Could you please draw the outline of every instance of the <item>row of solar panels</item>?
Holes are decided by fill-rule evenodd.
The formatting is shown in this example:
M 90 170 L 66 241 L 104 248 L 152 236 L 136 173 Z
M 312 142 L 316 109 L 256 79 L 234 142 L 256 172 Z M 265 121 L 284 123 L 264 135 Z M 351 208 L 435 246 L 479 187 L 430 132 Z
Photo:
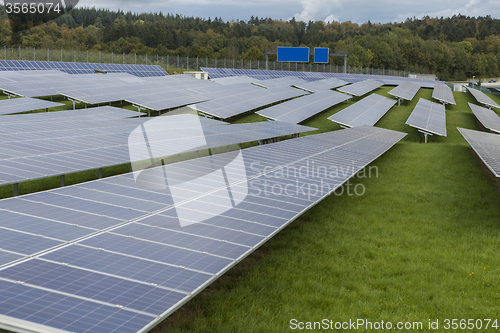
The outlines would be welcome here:
M 226 163 L 219 169 L 213 168 L 215 155 L 149 169 L 154 172 L 147 180 L 153 185 L 164 182 L 163 178 L 153 176 L 166 174 L 169 181 L 179 185 L 166 190 L 138 186 L 133 173 L 0 201 L 0 327 L 16 330 L 47 331 L 57 329 L 70 332 L 145 332 L 158 323 L 302 214 L 402 139 L 406 134 L 373 127 L 359 127 L 310 136 L 218 155 Z M 306 178 L 295 170 L 301 170 L 312 164 L 318 168 L 343 170 L 336 175 L 314 172 Z
M 153 65 L 136 65 L 114 64 L 88 63 L 64 62 L 32 61 L 28 61 L 0 60 L 0 71 L 22 71 L 45 70 L 56 70 L 70 74 L 93 74 L 95 70 L 103 70 L 109 73 L 128 73 L 140 77 L 145 77 L 164 76 L 168 75 L 161 66 Z
M 368 80 L 374 80 L 379 81 L 386 85 L 398 85 L 404 82 L 409 81 L 416 83 L 425 88 L 433 88 L 436 83 L 445 84 L 443 81 L 434 81 L 410 78 L 408 77 L 401 77 L 378 75 L 356 74 L 350 74 L 318 72 L 302 72 L 286 71 L 264 70 L 230 69 L 222 68 L 212 68 L 202 67 L 201 70 L 209 74 L 210 79 L 215 79 L 233 76 L 239 76 L 243 75 L 257 79 L 262 80 L 285 77 L 296 77 L 308 81 L 314 81 L 329 78 L 336 78 L 347 82 L 352 83 Z
M 114 119 L 107 121 L 102 118 L 80 117 L 74 120 L 56 121 L 51 117 L 34 121 L 10 121 L 7 117 L 18 118 L 22 116 L 3 116 L 4 121 L 0 122 L 0 136 L 2 143 L 0 150 L 0 184 L 7 184 L 94 169 L 143 160 L 141 156 L 131 160 L 130 151 L 135 147 L 130 135 L 137 128 L 147 128 L 150 141 L 158 133 L 164 133 L 168 127 L 168 134 L 149 142 L 149 149 L 156 146 L 162 153 L 156 157 L 177 159 L 176 152 L 181 147 L 192 147 L 188 151 L 201 151 L 229 145 L 256 141 L 295 134 L 315 130 L 314 128 L 282 122 L 270 122 L 226 125 L 218 121 L 193 115 L 181 115 L 150 118 Z M 115 112 L 110 106 L 104 110 L 100 110 L 100 114 Z M 204 127 L 202 132 L 196 131 L 193 124 Z M 203 146 L 193 144 L 201 141 L 205 142 Z M 48 114 L 58 114 L 64 112 L 54 112 Z M 148 160 L 149 156 L 143 158 Z

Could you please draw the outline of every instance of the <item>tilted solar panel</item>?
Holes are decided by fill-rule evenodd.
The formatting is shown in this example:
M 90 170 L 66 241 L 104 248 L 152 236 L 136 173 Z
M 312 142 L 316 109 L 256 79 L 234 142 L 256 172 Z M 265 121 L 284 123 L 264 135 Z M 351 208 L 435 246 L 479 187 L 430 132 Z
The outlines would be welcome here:
M 72 122 L 48 123 L 42 129 L 39 123 L 30 122 L 26 124 L 14 123 L 2 125 L 0 121 L 0 140 L 4 141 L 0 148 L 0 184 L 8 184 L 111 166 L 130 162 L 129 147 L 129 139 L 132 132 L 152 120 L 158 126 L 148 134 L 156 135 L 158 144 L 166 147 L 163 158 L 173 154 L 176 148 L 186 144 L 186 140 L 199 141 L 201 133 L 191 131 L 192 121 L 197 120 L 203 128 L 203 138 L 209 148 L 260 140 L 315 130 L 314 128 L 304 126 L 270 122 L 229 125 L 224 125 L 225 129 L 216 129 L 221 122 L 210 119 L 187 114 L 183 115 L 152 118 L 118 119 L 111 121 L 96 120 L 87 122 L 80 120 Z M 194 146 L 191 151 L 206 149 Z
M 11 114 L 42 109 L 47 109 L 55 107 L 62 106 L 63 104 L 37 99 L 31 98 L 25 97 L 27 98 L 14 98 L 10 99 L 0 100 L 0 115 L 5 114 Z
M 345 101 L 351 98 L 349 95 L 343 94 L 333 91 L 324 91 L 290 100 L 286 102 L 275 105 L 257 112 L 257 113 L 270 119 L 282 121 L 290 123 L 299 123 L 323 111 L 332 106 Z
M 466 140 L 481 159 L 484 163 L 491 171 L 496 177 L 500 177 L 500 135 L 491 133 L 487 133 L 468 129 L 457 128 Z
M 295 84 L 296 87 L 312 92 L 316 92 L 333 89 L 338 87 L 343 86 L 348 84 L 348 82 L 335 78 L 329 78 L 327 79 L 322 79 L 317 81 L 307 82 L 300 84 Z
M 155 189 L 137 184 L 132 173 L 0 201 L 0 240 L 2 244 L 0 255 L 0 327 L 18 330 L 27 329 L 48 330 L 52 328 L 75 332 L 145 332 L 157 324 L 301 215 L 390 148 L 407 134 L 371 127 L 360 127 L 300 138 L 219 155 L 220 161 L 212 156 L 152 169 L 164 172 L 169 182 L 169 189 Z M 311 165 L 330 170 L 334 166 L 340 171 L 335 175 L 309 170 Z M 311 173 L 306 179 L 293 171 L 307 169 Z M 150 184 L 163 181 L 151 175 Z M 170 185 L 171 179 L 183 182 Z
M 338 90 L 345 93 L 356 96 L 362 96 L 378 88 L 384 84 L 381 82 L 369 79 L 364 81 L 359 82 L 337 89 Z
M 481 123 L 484 127 L 488 129 L 497 133 L 500 133 L 500 118 L 493 110 L 489 109 L 470 103 L 468 103 L 471 109 L 476 117 Z
M 380 75 L 379 76 L 375 70 L 370 74 L 354 74 L 330 73 L 328 66 L 325 66 L 325 72 L 291 71 L 269 70 L 230 69 L 226 68 L 212 68 L 202 67 L 201 70 L 209 74 L 211 79 L 243 75 L 262 80 L 290 76 L 294 76 L 302 79 L 306 81 L 315 81 L 330 78 L 335 78 L 343 80 L 350 83 L 360 82 L 361 81 L 370 79 L 379 81 L 386 85 L 397 85 L 407 81 L 410 81 L 416 83 L 425 88 L 434 88 L 435 84 L 446 84 L 442 81 L 436 81 L 403 77 Z M 308 70 L 305 66 L 304 70 Z
M 424 133 L 426 142 L 427 142 L 427 135 L 432 135 L 434 134 L 442 136 L 446 136 L 446 114 L 444 105 L 432 102 L 421 98 L 406 122 L 409 125 L 418 129 Z
M 433 98 L 438 100 L 444 104 L 451 104 L 456 105 L 456 104 L 451 88 L 445 84 L 436 84 L 434 88 L 432 96 Z
M 474 97 L 479 103 L 484 105 L 490 108 L 500 108 L 500 106 L 484 93 L 482 91 L 467 87 L 467 89 Z
M 396 102 L 395 100 L 387 98 L 377 94 L 372 94 L 329 117 L 328 119 L 348 127 L 353 127 L 367 125 L 372 126 L 376 124 L 382 117 Z
M 388 92 L 389 94 L 394 96 L 398 98 L 398 103 L 400 103 L 400 99 L 411 101 L 419 90 L 421 86 L 417 84 L 412 82 L 407 81 L 399 85 L 395 88 Z

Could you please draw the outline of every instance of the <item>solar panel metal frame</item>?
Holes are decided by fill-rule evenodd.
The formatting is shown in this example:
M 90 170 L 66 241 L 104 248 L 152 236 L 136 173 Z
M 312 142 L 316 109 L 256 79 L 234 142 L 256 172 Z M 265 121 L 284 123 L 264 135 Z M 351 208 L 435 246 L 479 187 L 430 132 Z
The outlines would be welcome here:
M 457 128 L 464 138 L 492 173 L 495 177 L 500 177 L 500 135 L 492 133 L 488 133 L 467 129 L 457 127 Z
M 476 117 L 485 128 L 493 132 L 500 134 L 500 118 L 493 110 L 486 108 L 471 103 L 467 103 Z
M 245 206 L 233 208 L 236 219 L 230 214 L 225 218 L 249 226 L 255 225 L 252 221 L 260 216 L 267 216 L 265 220 L 259 220 L 258 226 L 269 226 L 259 232 L 251 232 L 256 229 L 237 230 L 230 226 L 226 231 L 221 225 L 201 222 L 200 227 L 206 228 L 197 232 L 193 229 L 184 229 L 184 237 L 191 237 L 191 241 L 202 240 L 213 242 L 214 246 L 204 255 L 216 258 L 217 249 L 214 245 L 225 244 L 224 249 L 228 250 L 240 244 L 242 253 L 226 254 L 227 258 L 211 270 L 212 278 L 199 281 L 184 291 L 185 296 L 177 299 L 173 305 L 168 308 L 159 306 L 156 311 L 164 310 L 159 316 L 149 307 L 142 311 L 134 299 L 144 297 L 144 293 L 154 289 L 158 302 L 165 297 L 171 297 L 165 292 L 173 289 L 151 284 L 145 276 L 132 279 L 121 267 L 107 270 L 106 266 L 94 265 L 95 260 L 88 261 L 89 264 L 77 263 L 80 257 L 72 258 L 57 254 L 83 248 L 96 254 L 96 259 L 112 256 L 107 260 L 113 260 L 120 257 L 143 261 L 152 265 L 154 261 L 143 253 L 132 253 L 131 243 L 142 249 L 146 245 L 156 247 L 146 252 L 157 251 L 171 247 L 175 244 L 168 241 L 157 242 L 145 235 L 130 232 L 144 230 L 169 236 L 171 240 L 182 235 L 167 224 L 153 229 L 154 222 L 147 219 L 171 210 L 172 207 L 160 209 L 152 215 L 146 211 L 134 218 L 129 214 L 110 222 L 116 224 L 106 228 L 100 227 L 101 232 L 74 239 L 77 235 L 68 238 L 72 245 L 43 245 L 42 250 L 18 260 L 0 266 L 0 286 L 15 287 L 23 290 L 23 300 L 9 308 L 9 313 L 22 309 L 27 304 L 38 304 L 37 300 L 27 296 L 28 287 L 35 292 L 44 293 L 44 299 L 58 303 L 61 295 L 70 299 L 77 297 L 84 301 L 99 304 L 105 314 L 100 320 L 103 322 L 106 318 L 115 321 L 119 315 L 117 311 L 128 311 L 130 316 L 135 313 L 142 316 L 133 323 L 131 317 L 122 318 L 115 329 L 122 331 L 126 329 L 142 332 L 149 330 L 192 298 L 217 278 L 230 269 L 317 203 L 334 191 L 364 167 L 383 154 L 407 134 L 388 130 L 366 126 L 350 129 L 320 134 L 263 146 L 247 149 L 248 164 L 258 161 L 264 163 L 267 168 L 260 170 L 252 170 L 242 178 L 238 178 L 226 185 L 226 189 L 235 186 L 243 180 L 268 178 L 278 170 L 290 166 L 305 166 L 311 159 L 319 165 L 329 165 L 333 162 L 348 167 L 348 171 L 339 178 L 332 179 L 332 187 L 325 193 L 315 194 L 307 199 L 306 195 L 278 195 L 270 199 L 260 194 L 249 194 Z M 158 200 L 165 195 L 153 190 L 145 190 L 131 187 L 133 180 L 128 174 L 98 180 L 72 186 L 0 201 L 0 207 L 10 207 L 9 213 L 2 214 L 21 214 L 26 208 L 35 213 L 37 221 L 44 218 L 36 207 L 43 206 L 38 202 L 55 203 L 47 206 L 50 210 L 57 212 L 63 209 L 71 211 L 72 202 L 87 201 L 87 205 L 79 205 L 81 221 L 85 221 L 82 214 L 98 214 L 99 207 L 109 205 L 124 205 L 118 199 L 142 200 L 135 197 L 147 193 Z M 81 297 L 80 289 L 87 285 L 85 281 L 77 282 L 73 279 L 59 280 L 60 274 L 52 275 L 52 280 L 37 281 L 29 273 L 30 266 L 43 265 L 54 268 L 54 272 L 73 272 L 77 274 L 108 279 L 107 286 L 111 283 L 122 285 L 121 292 L 130 305 L 116 307 L 112 301 L 106 301 L 115 295 L 103 295 L 97 290 L 90 290 Z M 193 272 L 194 255 L 200 256 L 192 245 L 183 243 L 175 250 L 184 256 L 184 261 L 168 264 L 175 258 L 165 261 L 158 261 L 158 265 L 180 268 Z M 22 320 L 31 316 L 23 311 L 23 317 L 6 323 L 5 317 L 0 317 L 0 327 L 33 329 L 49 331 L 53 326 L 31 326 L 31 322 Z M 80 303 L 82 310 L 81 315 L 72 317 L 73 322 L 56 323 L 58 328 L 75 327 L 76 323 L 83 321 L 87 322 L 87 316 L 94 308 Z M 85 194 L 92 193 L 108 195 L 111 200 L 106 204 L 84 200 Z M 119 250 L 113 250 L 113 243 L 103 236 L 111 236 L 121 242 L 126 241 L 128 245 Z M 42 323 L 51 322 L 54 326 L 59 314 L 45 311 Z M 173 170 L 189 168 L 193 161 L 186 161 L 172 165 Z M 62 286 L 72 287 L 76 282 L 79 286 L 77 291 L 64 293 Z M 28 234 L 20 227 L 25 223 L 17 221 L 15 229 L 18 234 Z M 288 184 L 277 177 L 271 177 L 276 184 Z M 48 228 L 37 239 L 46 239 Z M 104 331 L 106 326 L 99 328 L 87 327 L 96 331 Z M 37 270 L 36 275 L 48 276 L 45 272 Z M 53 304 L 44 302 L 44 308 L 49 309 Z M 69 216 L 56 218 L 63 223 Z M 239 235 L 250 237 L 246 243 Z M 72 309 L 78 310 L 78 304 L 71 304 Z M 143 287 L 135 292 L 134 284 Z M 319 184 L 319 179 L 310 179 L 311 182 Z M 20 215 L 23 221 L 28 219 L 27 215 Z M 214 230 L 209 234 L 203 234 L 204 230 Z M 263 197 L 264 201 L 253 201 Z M 110 312 L 108 308 L 114 308 L 115 312 Z M 220 220 L 221 216 L 217 215 L 213 217 Z M 14 203 L 24 203 L 20 207 Z M 63 311 L 71 310 L 64 306 Z M 123 206 L 123 212 L 128 210 Z M 130 208 L 132 213 L 136 208 Z M 14 284 L 12 278 L 17 278 Z M 164 296 L 158 295 L 163 291 Z M 0 294 L 4 290 L 0 287 Z M 263 215 L 262 211 L 269 213 Z

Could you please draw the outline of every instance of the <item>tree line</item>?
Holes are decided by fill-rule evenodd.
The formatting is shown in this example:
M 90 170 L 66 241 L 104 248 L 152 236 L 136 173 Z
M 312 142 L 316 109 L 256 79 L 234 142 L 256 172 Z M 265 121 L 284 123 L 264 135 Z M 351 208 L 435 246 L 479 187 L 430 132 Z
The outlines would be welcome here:
M 328 47 L 332 50 L 342 50 L 348 54 L 347 65 L 353 67 L 369 67 L 412 71 L 436 74 L 441 80 L 464 80 L 468 77 L 500 77 L 500 20 L 489 17 L 473 17 L 458 15 L 448 18 L 409 18 L 399 23 L 374 24 L 369 21 L 361 25 L 350 22 L 304 22 L 293 19 L 286 21 L 251 16 L 250 20 L 224 21 L 220 18 L 207 19 L 160 13 L 135 13 L 92 8 L 75 8 L 68 13 L 48 23 L 37 25 L 35 21 L 29 29 L 16 33 L 12 31 L 7 17 L 3 11 L 0 27 L 0 46 L 15 47 L 60 48 L 71 50 L 86 50 L 106 52 L 198 57 L 205 58 L 229 58 L 251 60 L 265 60 L 265 52 L 275 52 L 278 46 Z M 343 65 L 343 59 L 332 57 L 331 64 Z

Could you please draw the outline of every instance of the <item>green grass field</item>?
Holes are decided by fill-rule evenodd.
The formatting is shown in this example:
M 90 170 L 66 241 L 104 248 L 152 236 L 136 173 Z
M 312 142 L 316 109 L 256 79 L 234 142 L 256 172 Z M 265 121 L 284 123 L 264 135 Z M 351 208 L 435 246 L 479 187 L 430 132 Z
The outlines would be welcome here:
M 475 118 L 466 103 L 474 100 L 466 93 L 454 93 L 458 106 L 447 106 L 447 137 L 430 137 L 428 144 L 423 144 L 423 138 L 416 130 L 404 124 L 420 97 L 431 99 L 431 90 L 421 89 L 414 100 L 392 108 L 376 126 L 409 133 L 404 139 L 371 165 L 378 167 L 378 177 L 353 179 L 352 184 L 363 184 L 367 190 L 363 196 L 332 195 L 318 204 L 155 328 L 152 332 L 289 332 L 291 319 L 306 322 L 326 319 L 341 322 L 363 318 L 372 322 L 423 322 L 423 328 L 410 331 L 428 331 L 428 320 L 439 320 L 439 331 L 445 331 L 444 319 L 500 319 L 500 255 L 500 190 L 493 177 L 461 136 L 455 127 L 477 128 Z M 326 118 L 350 104 L 345 102 L 307 121 L 305 125 L 319 128 L 321 132 L 340 129 Z M 383 87 L 375 92 L 385 96 L 391 88 Z M 254 115 L 247 119 L 256 122 Z
M 423 331 L 428 331 L 428 320 L 439 319 L 440 329 L 434 331 L 444 332 L 445 319 L 498 319 L 500 324 L 500 258 L 497 254 L 500 243 L 500 185 L 462 137 L 455 127 L 477 129 L 476 121 L 466 102 L 475 102 L 470 94 L 454 93 L 458 106 L 447 106 L 447 137 L 431 136 L 428 144 L 423 144 L 423 136 L 404 123 L 420 97 L 431 99 L 431 90 L 421 89 L 413 101 L 394 106 L 379 122 L 377 126 L 409 133 L 406 137 L 371 165 L 378 169 L 378 177 L 352 179 L 351 185 L 362 184 L 366 190 L 363 196 L 331 195 L 306 213 L 155 328 L 152 332 L 289 332 L 291 318 L 303 322 L 327 319 L 337 322 L 364 319 L 374 322 L 423 322 Z M 332 108 L 303 123 L 319 130 L 310 134 L 341 129 L 326 118 L 358 100 L 354 99 Z M 58 186 L 59 178 L 55 177 L 20 186 L 20 192 L 25 193 Z M 65 177 L 68 184 L 97 178 L 97 170 Z M 252 113 L 233 122 L 266 121 L 261 116 Z M 127 165 L 105 169 L 105 176 L 129 171 Z M 391 87 L 382 87 L 374 92 L 386 96 Z M 11 187 L 0 187 L 0 197 L 10 193 Z M 500 102 L 500 97 L 490 95 L 495 101 Z M 131 109 L 130 105 L 115 105 Z

